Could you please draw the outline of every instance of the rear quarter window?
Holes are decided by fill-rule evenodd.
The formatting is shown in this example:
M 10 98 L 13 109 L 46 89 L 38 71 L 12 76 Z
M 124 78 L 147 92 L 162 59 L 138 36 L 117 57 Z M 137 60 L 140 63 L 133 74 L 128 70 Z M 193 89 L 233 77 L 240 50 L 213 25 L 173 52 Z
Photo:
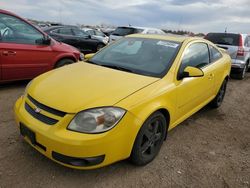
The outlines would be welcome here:
M 209 44 L 210 58 L 211 62 L 214 62 L 220 59 L 221 57 L 222 59 L 222 55 L 219 50 L 210 45 Z

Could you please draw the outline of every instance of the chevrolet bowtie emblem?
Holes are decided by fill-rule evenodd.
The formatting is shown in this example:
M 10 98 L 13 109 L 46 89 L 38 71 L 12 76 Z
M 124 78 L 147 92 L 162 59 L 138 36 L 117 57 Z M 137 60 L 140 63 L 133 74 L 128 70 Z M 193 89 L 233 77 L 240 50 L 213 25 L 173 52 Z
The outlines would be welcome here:
M 42 112 L 41 111 L 41 109 L 37 108 L 35 108 L 35 112 L 38 113 Z

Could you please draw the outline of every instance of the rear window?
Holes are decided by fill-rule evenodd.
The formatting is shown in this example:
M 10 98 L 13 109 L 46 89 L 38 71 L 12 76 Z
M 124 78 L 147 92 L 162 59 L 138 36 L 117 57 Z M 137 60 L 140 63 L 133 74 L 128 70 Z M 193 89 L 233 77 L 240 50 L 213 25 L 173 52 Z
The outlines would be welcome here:
M 209 33 L 209 35 L 208 33 L 206 37 L 205 35 L 205 39 L 206 39 L 216 44 L 228 45 L 237 46 L 239 45 L 239 41 L 240 35 L 238 34 L 222 33 Z
M 112 34 L 112 35 L 123 36 L 131 34 L 140 33 L 144 30 L 140 29 L 139 29 L 128 27 L 118 27 Z

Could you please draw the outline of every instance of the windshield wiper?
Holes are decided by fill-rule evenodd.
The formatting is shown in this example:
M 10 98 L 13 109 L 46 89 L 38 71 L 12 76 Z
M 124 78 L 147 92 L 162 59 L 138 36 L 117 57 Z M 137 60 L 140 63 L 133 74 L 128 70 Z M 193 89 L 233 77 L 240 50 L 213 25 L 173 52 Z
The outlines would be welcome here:
M 134 73 L 134 71 L 130 69 L 123 67 L 122 67 L 115 65 L 114 65 L 100 64 L 98 65 L 102 66 L 114 69 L 123 71 L 127 72 Z

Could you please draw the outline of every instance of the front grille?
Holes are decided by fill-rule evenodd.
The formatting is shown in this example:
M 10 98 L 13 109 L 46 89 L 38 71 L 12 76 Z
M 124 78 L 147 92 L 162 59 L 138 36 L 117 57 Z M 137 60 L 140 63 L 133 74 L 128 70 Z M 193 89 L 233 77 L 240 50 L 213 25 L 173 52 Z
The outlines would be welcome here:
M 33 98 L 29 95 L 28 94 L 25 104 L 25 108 L 26 110 L 30 115 L 44 123 L 49 125 L 53 125 L 57 123 L 60 119 L 66 115 L 66 113 L 62 111 L 49 107 L 39 102 Z
M 53 125 L 57 123 L 58 121 L 58 120 L 48 117 L 40 113 L 38 113 L 27 103 L 25 103 L 25 108 L 27 112 L 35 118 L 43 122 L 44 123 L 51 125 Z
M 45 105 L 39 102 L 33 98 L 29 95 L 27 97 L 33 104 L 39 108 L 51 113 L 61 117 L 63 117 L 67 114 L 66 113 L 52 108 Z

